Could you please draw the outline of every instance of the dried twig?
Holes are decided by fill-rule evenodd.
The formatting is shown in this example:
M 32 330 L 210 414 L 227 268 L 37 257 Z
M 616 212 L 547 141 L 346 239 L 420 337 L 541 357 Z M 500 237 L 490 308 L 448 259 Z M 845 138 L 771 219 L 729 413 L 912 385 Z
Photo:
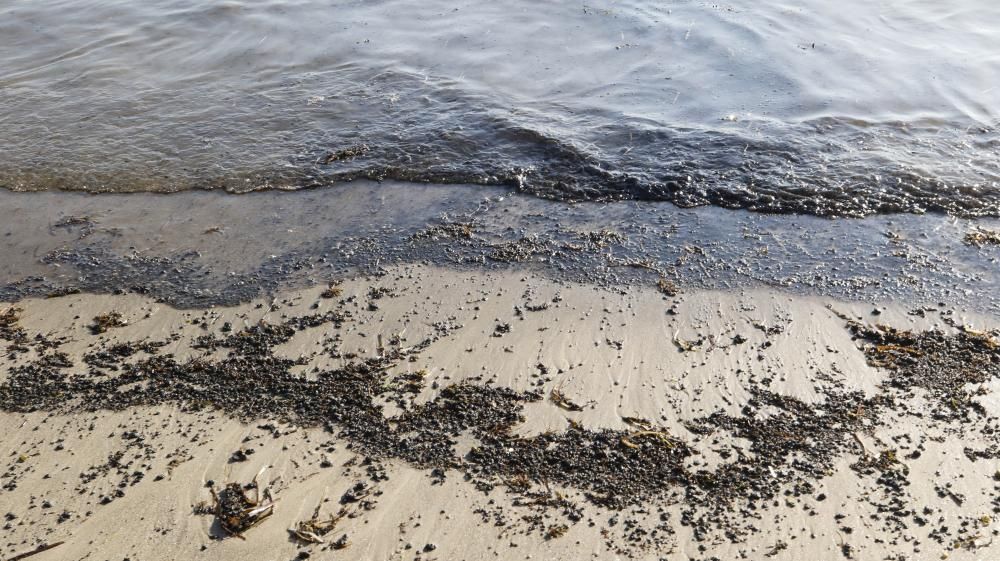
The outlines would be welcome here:
M 321 507 L 325 499 L 318 503 L 310 519 L 298 522 L 295 527 L 288 529 L 290 533 L 303 542 L 316 544 L 325 543 L 324 537 L 335 529 L 338 522 L 348 514 L 348 508 L 342 507 L 336 515 L 331 515 L 325 520 L 320 518 Z
M 40 545 L 33 550 L 17 555 L 8 559 L 7 561 L 18 561 L 52 549 L 65 543 L 61 541 L 48 544 L 44 544 Z

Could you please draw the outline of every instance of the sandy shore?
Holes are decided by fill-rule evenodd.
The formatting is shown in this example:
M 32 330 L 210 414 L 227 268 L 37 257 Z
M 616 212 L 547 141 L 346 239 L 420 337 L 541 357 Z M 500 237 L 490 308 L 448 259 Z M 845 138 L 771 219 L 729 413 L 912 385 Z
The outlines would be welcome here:
M 50 544 L 32 559 L 579 559 L 584 558 L 685 559 L 985 559 L 1000 555 L 994 536 L 998 466 L 996 371 L 1000 367 L 991 318 L 944 307 L 916 310 L 904 305 L 850 303 L 763 290 L 665 293 L 655 287 L 597 288 L 512 272 L 476 273 L 410 265 L 391 269 L 387 275 L 304 289 L 234 307 L 181 311 L 136 295 L 102 296 L 79 294 L 20 302 L 7 310 L 1 333 L 0 388 L 3 470 L 0 476 L 1 558 L 9 559 Z M 258 482 L 273 498 L 273 514 L 237 537 L 229 534 L 214 512 L 213 494 L 230 482 L 248 483 L 264 468 Z M 264 370 L 295 387 L 247 384 L 244 397 L 199 375 L 222 363 L 233 380 Z M 364 396 L 336 395 L 336 408 L 313 411 L 340 377 L 366 377 Z M 363 431 L 351 407 L 385 422 L 383 434 Z M 596 469 L 598 453 L 607 455 L 599 478 L 567 466 L 577 459 Z M 330 520 L 336 519 L 304 539 L 301 522 Z M 959 384 L 934 376 L 967 372 Z

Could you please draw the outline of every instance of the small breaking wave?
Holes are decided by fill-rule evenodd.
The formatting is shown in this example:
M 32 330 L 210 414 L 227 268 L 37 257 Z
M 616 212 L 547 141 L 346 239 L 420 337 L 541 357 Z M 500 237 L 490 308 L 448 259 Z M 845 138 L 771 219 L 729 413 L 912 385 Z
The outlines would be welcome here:
M 278 81 L 263 95 L 247 95 L 231 103 L 239 117 L 212 105 L 193 112 L 181 109 L 188 101 L 152 94 L 164 118 L 158 121 L 124 120 L 112 131 L 96 126 L 72 141 L 52 142 L 40 153 L 37 144 L 44 132 L 37 121 L 9 118 L 1 145 L 8 156 L 0 165 L 0 185 L 13 190 L 76 190 L 92 192 L 172 192 L 191 189 L 223 189 L 234 194 L 269 189 L 299 189 L 325 187 L 361 179 L 512 187 L 530 195 L 572 202 L 630 200 L 668 201 L 682 207 L 709 205 L 771 213 L 799 213 L 834 217 L 897 213 L 941 212 L 962 216 L 1000 216 L 1000 134 L 995 126 L 935 120 L 913 123 L 826 117 L 793 123 L 778 120 L 726 118 L 713 127 L 679 126 L 597 110 L 587 112 L 509 102 L 487 92 L 466 91 L 458 82 L 398 71 L 372 72 L 346 65 L 334 72 Z M 134 100 L 136 106 L 146 106 L 151 100 Z

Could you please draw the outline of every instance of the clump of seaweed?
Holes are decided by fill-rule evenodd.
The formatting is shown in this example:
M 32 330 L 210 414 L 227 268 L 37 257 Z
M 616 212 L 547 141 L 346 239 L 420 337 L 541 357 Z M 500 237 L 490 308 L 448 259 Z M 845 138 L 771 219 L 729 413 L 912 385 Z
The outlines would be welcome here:
M 980 247 L 988 245 L 1000 245 L 1000 231 L 992 230 L 980 227 L 967 233 L 964 238 L 965 243 L 976 247 Z
M 0 312 L 0 340 L 12 342 L 25 340 L 27 337 L 25 330 L 19 326 L 21 308 L 10 307 Z
M 266 469 L 266 467 L 260 470 L 250 483 L 244 486 L 238 483 L 229 483 L 217 492 L 212 487 L 213 507 L 211 511 L 215 516 L 221 527 L 227 534 L 244 539 L 243 533 L 257 526 L 273 514 L 275 503 L 268 488 L 261 489 L 258 479 Z M 247 491 L 253 491 L 253 496 Z
M 320 297 L 324 299 L 331 299 L 340 297 L 343 293 L 343 289 L 335 283 L 331 283 L 322 293 L 321 291 Z
M 668 297 L 675 297 L 680 293 L 680 289 L 676 283 L 662 276 L 657 282 L 657 289 L 663 294 Z
M 89 329 L 93 334 L 97 335 L 105 333 L 110 329 L 115 328 L 125 327 L 127 323 L 122 314 L 116 311 L 112 311 L 106 313 L 100 314 L 94 317 Z
M 550 540 L 559 538 L 563 536 L 568 532 L 569 528 L 566 524 L 554 524 L 547 529 L 545 533 L 545 539 Z
M 327 165 L 337 161 L 348 160 L 366 154 L 370 149 L 366 143 L 335 151 L 329 152 L 320 159 L 320 163 Z

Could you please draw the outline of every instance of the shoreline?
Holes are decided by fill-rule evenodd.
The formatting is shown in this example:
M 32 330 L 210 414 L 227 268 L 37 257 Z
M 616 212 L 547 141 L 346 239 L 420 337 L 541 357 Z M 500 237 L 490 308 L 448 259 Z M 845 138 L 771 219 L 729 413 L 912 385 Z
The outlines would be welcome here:
M 2 556 L 16 555 L 45 542 L 66 541 L 37 560 L 82 557 L 100 538 L 102 554 L 144 559 L 193 558 L 337 558 L 580 558 L 584 552 L 641 559 L 735 558 L 881 558 L 886 555 L 976 557 L 991 551 L 995 449 L 991 430 L 1000 407 L 992 393 L 1000 352 L 994 350 L 996 319 L 948 307 L 920 312 L 892 303 L 872 305 L 758 289 L 725 291 L 684 290 L 671 298 L 650 286 L 600 288 L 517 271 L 471 272 L 424 266 L 396 266 L 377 276 L 295 290 L 235 307 L 178 310 L 137 295 L 105 296 L 82 294 L 22 301 L 5 334 L 8 355 L 0 379 L 10 464 L 2 478 L 11 513 Z M 212 515 L 193 514 L 199 503 L 212 500 L 205 482 L 246 482 L 266 464 L 275 499 L 274 515 L 238 538 L 223 539 Z M 322 544 L 307 545 L 287 531 L 311 514 L 324 494 L 323 517 L 348 510 Z M 974 359 L 984 375 L 956 388 L 925 372 Z M 144 545 L 155 528 L 168 542 Z M 52 390 L 72 382 L 76 396 Z M 556 467 L 571 457 L 581 468 Z M 10 382 L 19 376 L 24 384 L 12 393 Z M 334 549 L 343 534 L 350 546 Z M 880 330 L 877 323 L 908 331 Z
M 1000 220 L 963 220 L 935 215 L 840 220 L 766 215 L 708 207 L 684 210 L 667 203 L 566 205 L 496 189 L 360 182 L 321 192 L 256 193 L 238 197 L 212 192 L 115 195 L 79 195 L 56 193 L 0 193 L 0 203 L 11 218 L 0 233 L 6 243 L 0 255 L 0 302 L 72 293 L 142 293 L 184 309 L 237 304 L 280 292 L 366 274 L 381 274 L 388 267 L 423 264 L 465 271 L 527 271 L 559 281 L 577 282 L 612 288 L 665 281 L 685 289 L 725 291 L 771 287 L 796 295 L 818 295 L 842 300 L 907 302 L 913 308 L 943 302 L 992 314 L 1000 313 L 1000 281 L 994 273 L 998 258 L 995 242 Z

